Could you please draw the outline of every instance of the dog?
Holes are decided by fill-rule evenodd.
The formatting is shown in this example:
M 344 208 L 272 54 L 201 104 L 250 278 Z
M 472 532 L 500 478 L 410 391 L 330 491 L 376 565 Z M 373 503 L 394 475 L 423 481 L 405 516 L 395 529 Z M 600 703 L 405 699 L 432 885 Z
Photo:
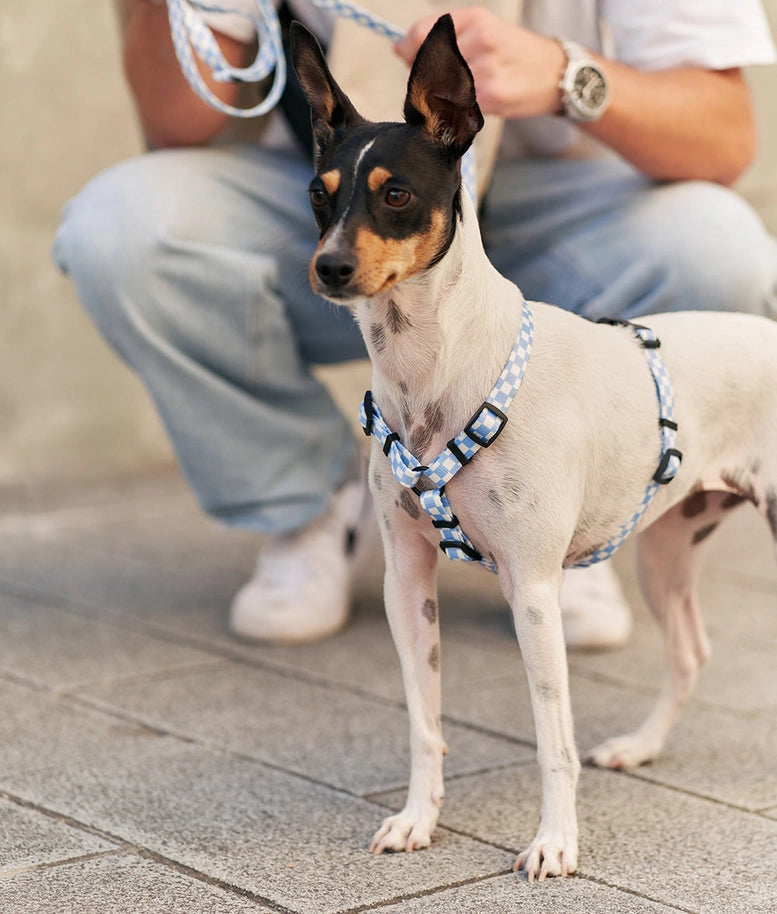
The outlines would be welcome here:
M 672 313 L 645 318 L 646 328 L 593 323 L 551 305 L 530 302 L 489 263 L 481 242 L 475 206 L 461 186 L 461 159 L 483 124 L 471 73 L 458 48 L 451 17 L 441 16 L 417 54 L 408 81 L 403 123 L 372 123 L 362 118 L 332 77 L 316 39 L 298 23 L 293 30 L 292 60 L 312 112 L 316 172 L 308 193 L 321 236 L 308 271 L 314 292 L 354 311 L 373 365 L 372 393 L 365 398 L 361 421 L 374 437 L 368 474 L 386 554 L 385 608 L 401 663 L 410 723 L 411 772 L 406 806 L 386 819 L 369 845 L 372 852 L 411 851 L 429 845 L 443 800 L 439 633 L 436 576 L 438 549 L 488 565 L 496 574 L 511 609 L 530 688 L 542 785 L 541 817 L 537 835 L 514 865 L 531 880 L 575 872 L 579 856 L 575 796 L 580 764 L 574 738 L 559 601 L 562 568 L 595 557 L 636 517 L 640 582 L 666 639 L 667 675 L 657 703 L 639 729 L 596 746 L 589 759 L 601 767 L 630 768 L 654 759 L 710 652 L 695 596 L 706 538 L 733 507 L 749 500 L 765 516 L 777 543 L 777 325 L 762 317 L 719 313 Z M 531 351 L 509 409 L 483 403 L 514 344 L 526 335 L 528 313 Z M 436 489 L 427 474 L 440 453 L 460 459 L 461 470 Z M 670 415 L 658 401 L 659 377 L 647 361 L 660 355 L 671 385 Z M 437 518 L 427 500 L 448 508 Z

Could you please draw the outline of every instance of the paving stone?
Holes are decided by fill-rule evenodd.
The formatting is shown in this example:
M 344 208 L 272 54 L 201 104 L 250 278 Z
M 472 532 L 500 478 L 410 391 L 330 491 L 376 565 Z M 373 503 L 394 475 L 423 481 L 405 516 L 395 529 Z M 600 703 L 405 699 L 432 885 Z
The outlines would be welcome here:
M 761 816 L 736 810 L 619 773 L 584 769 L 577 796 L 580 833 L 580 870 L 583 875 L 661 903 L 704 914 L 731 914 L 738 911 L 759 914 L 773 911 L 775 898 L 774 863 L 777 859 L 777 823 Z M 483 837 L 519 852 L 531 841 L 538 820 L 540 785 L 536 767 L 526 765 L 449 781 L 441 823 L 466 834 Z M 402 801 L 397 793 L 380 797 L 394 807 Z
M 374 914 L 446 914 L 503 914 L 514 911 L 524 914 L 629 914 L 669 914 L 677 909 L 629 893 L 581 878 L 552 879 L 530 885 L 521 875 L 512 874 L 493 878 L 468 885 L 453 887 L 430 896 L 414 899 L 405 899 L 393 905 L 374 909 Z
M 154 862 L 130 855 L 110 855 L 47 869 L 44 873 L 36 871 L 16 875 L 0 880 L 0 910 L 15 914 L 111 914 L 261 914 L 272 909 Z
M 97 754 L 76 769 L 58 766 L 5 778 L 3 783 L 25 798 L 199 872 L 302 914 L 325 914 L 362 905 L 378 904 L 404 895 L 433 890 L 457 882 L 509 871 L 512 856 L 501 850 L 441 829 L 432 846 L 424 853 L 372 856 L 365 847 L 386 812 L 371 803 L 255 763 L 167 738 L 123 753 Z
M 69 701 L 22 686 L 0 680 L 0 788 L 4 777 L 14 772 L 38 769 L 52 764 L 55 759 L 57 764 L 78 766 L 107 749 L 119 753 L 130 752 L 135 744 L 144 744 L 159 738 L 158 734 L 134 722 L 113 719 L 91 709 L 74 707 Z
M 115 845 L 87 832 L 77 829 L 37 811 L 0 798 L 0 876 L 16 871 L 114 849 Z M 0 904 L 0 910 L 13 910 Z M 0 902 L 2 899 L 2 889 L 0 888 Z M 0 878 L 0 887 L 5 884 Z
M 0 671 L 58 690 L 91 681 L 106 681 L 128 676 L 145 675 L 163 670 L 214 662 L 212 655 L 101 620 L 81 617 L 73 613 L 59 610 L 37 601 L 17 599 L 0 593 Z
M 234 662 L 221 666 L 153 680 L 84 688 L 81 694 L 145 722 L 212 744 L 216 744 L 360 795 L 406 783 L 409 772 L 408 721 L 405 709 L 344 690 L 330 688 Z M 444 728 L 451 751 L 447 763 L 449 770 L 461 772 L 532 757 L 533 750 L 453 724 Z

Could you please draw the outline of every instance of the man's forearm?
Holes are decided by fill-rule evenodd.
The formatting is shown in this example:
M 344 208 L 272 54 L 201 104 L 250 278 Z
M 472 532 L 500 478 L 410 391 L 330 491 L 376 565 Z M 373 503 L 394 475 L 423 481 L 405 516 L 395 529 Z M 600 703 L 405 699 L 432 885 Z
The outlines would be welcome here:
M 207 144 L 224 126 L 226 116 L 203 102 L 195 95 L 182 73 L 173 48 L 165 3 L 152 0 L 128 0 L 124 25 L 123 63 L 147 141 L 153 147 Z M 248 47 L 226 36 L 216 35 L 222 51 L 231 64 L 244 65 L 249 52 Z M 203 78 L 217 96 L 227 103 L 235 103 L 237 88 L 235 84 L 213 82 L 205 68 L 201 68 Z
M 711 71 L 692 67 L 660 72 L 641 72 L 621 64 L 595 57 L 608 74 L 611 91 L 611 103 L 600 121 L 582 125 L 582 129 L 612 148 L 648 175 L 659 180 L 704 179 L 731 185 L 750 163 L 755 153 L 756 137 L 750 92 L 739 70 Z

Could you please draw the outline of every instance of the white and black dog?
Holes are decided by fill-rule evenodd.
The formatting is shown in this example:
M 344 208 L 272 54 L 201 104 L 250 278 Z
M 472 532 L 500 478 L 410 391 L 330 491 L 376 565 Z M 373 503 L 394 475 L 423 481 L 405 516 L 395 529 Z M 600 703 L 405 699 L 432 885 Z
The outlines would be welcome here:
M 452 19 L 441 17 L 419 51 L 409 78 L 403 123 L 370 123 L 360 116 L 333 79 L 314 37 L 298 24 L 293 31 L 293 61 L 311 109 L 318 155 L 309 197 L 322 236 L 310 267 L 312 288 L 328 299 L 354 309 L 374 367 L 372 398 L 366 397 L 362 419 L 375 436 L 369 478 L 385 546 L 385 606 L 401 663 L 410 721 L 412 767 L 405 809 L 386 819 L 372 841 L 373 852 L 411 850 L 429 845 L 443 799 L 441 711 L 436 575 L 439 548 L 495 569 L 512 612 L 530 687 L 543 791 L 540 830 L 515 863 L 532 879 L 574 872 L 578 853 L 575 795 L 579 769 L 568 690 L 568 676 L 558 599 L 563 567 L 606 555 L 637 525 L 640 580 L 649 606 L 664 630 L 668 670 L 665 684 L 653 712 L 634 733 L 609 740 L 592 751 L 591 761 L 605 767 L 636 766 L 656 757 L 709 652 L 695 596 L 705 539 L 731 507 L 748 500 L 757 506 L 777 540 L 777 325 L 761 317 L 716 313 L 674 313 L 645 318 L 646 327 L 597 325 L 548 304 L 525 303 L 519 289 L 496 272 L 483 251 L 475 208 L 460 184 L 460 160 L 483 123 L 470 72 L 458 49 Z

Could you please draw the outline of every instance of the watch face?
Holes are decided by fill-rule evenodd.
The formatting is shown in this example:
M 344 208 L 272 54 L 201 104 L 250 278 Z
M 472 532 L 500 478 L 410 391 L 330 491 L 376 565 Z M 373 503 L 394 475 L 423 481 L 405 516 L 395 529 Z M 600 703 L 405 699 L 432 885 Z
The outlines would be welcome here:
M 571 94 L 587 109 L 596 110 L 603 104 L 606 99 L 607 92 L 605 83 L 601 73 L 595 67 L 585 65 L 576 72 Z

